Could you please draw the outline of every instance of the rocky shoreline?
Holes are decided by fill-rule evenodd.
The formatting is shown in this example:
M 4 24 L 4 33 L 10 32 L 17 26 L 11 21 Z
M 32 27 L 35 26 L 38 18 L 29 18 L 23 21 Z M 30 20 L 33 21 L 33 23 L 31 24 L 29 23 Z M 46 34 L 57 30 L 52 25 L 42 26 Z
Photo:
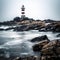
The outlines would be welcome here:
M 46 32 L 46 31 L 59 32 L 60 32 L 60 21 L 47 20 L 42 20 L 44 21 L 38 20 L 23 20 L 21 21 L 14 21 L 4 22 L 0 22 L 0 26 L 5 25 L 3 26 L 11 26 L 11 27 L 4 29 L 5 28 L 0 28 L 0 31 L 5 31 L 14 29 L 12 30 L 14 31 L 26 31 L 33 30 L 37 30 L 41 32 L 42 31 Z M 15 25 L 17 27 L 12 27 Z M 9 24 L 10 24 L 11 25 L 9 25 Z

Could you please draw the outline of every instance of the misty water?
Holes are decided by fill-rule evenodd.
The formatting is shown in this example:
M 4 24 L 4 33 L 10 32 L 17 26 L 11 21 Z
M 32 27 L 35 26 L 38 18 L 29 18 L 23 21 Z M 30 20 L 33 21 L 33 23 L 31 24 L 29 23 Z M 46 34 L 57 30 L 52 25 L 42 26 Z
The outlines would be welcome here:
M 0 56 L 4 56 L 8 58 L 11 56 L 16 56 L 29 55 L 34 55 L 35 54 L 32 49 L 32 46 L 36 43 L 32 43 L 31 40 L 32 39 L 39 36 L 47 35 L 50 40 L 59 39 L 60 39 L 60 37 L 55 37 L 60 33 L 46 32 L 40 32 L 37 30 L 32 30 L 28 31 L 18 32 L 10 30 L 11 31 L 0 31 Z

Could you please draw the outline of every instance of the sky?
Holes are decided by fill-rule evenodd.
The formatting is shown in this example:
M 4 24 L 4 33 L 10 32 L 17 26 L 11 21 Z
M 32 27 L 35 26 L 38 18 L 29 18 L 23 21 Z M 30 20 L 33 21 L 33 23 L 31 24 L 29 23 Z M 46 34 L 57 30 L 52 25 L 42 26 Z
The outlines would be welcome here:
M 0 0 L 0 21 L 14 20 L 13 19 L 14 17 L 18 17 L 19 16 L 20 18 L 21 14 L 21 6 L 24 5 L 25 7 L 25 13 L 26 17 L 33 18 L 34 19 L 38 19 L 42 20 L 47 19 L 60 20 L 60 0 Z

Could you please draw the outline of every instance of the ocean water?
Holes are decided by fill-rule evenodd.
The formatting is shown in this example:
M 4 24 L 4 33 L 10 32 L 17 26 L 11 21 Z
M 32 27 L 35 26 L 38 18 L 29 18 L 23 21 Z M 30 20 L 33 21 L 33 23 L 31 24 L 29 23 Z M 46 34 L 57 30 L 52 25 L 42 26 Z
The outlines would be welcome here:
M 60 37 L 56 37 L 59 33 L 45 32 L 39 32 L 38 30 L 34 30 L 28 31 L 18 32 L 10 30 L 11 31 L 0 31 L 0 56 L 3 56 L 9 58 L 11 56 L 17 56 L 30 55 L 34 55 L 35 54 L 32 49 L 32 47 L 35 43 L 30 42 L 30 40 L 36 37 L 40 36 L 47 35 L 50 40 L 59 39 L 60 39 Z

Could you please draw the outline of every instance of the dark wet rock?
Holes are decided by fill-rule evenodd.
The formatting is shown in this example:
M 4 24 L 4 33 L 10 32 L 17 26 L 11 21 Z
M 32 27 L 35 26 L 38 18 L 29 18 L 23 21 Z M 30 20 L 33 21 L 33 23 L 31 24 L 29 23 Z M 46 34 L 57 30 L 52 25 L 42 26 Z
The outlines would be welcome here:
M 54 22 L 48 25 L 49 26 L 50 26 L 52 32 L 60 32 L 60 22 Z
M 60 34 L 58 34 L 57 37 L 60 37 Z
M 39 27 L 39 25 L 38 25 L 32 24 L 34 25 L 23 25 L 15 28 L 14 31 L 24 31 L 33 30 L 37 30 Z
M 8 21 L 0 22 L 1 27 L 2 25 L 6 26 L 9 26 L 16 25 L 15 21 L 10 20 L 12 21 Z
M 49 31 L 56 32 L 60 32 L 60 22 L 53 22 L 49 24 L 48 24 L 44 27 L 38 30 L 41 31 Z
M 18 27 L 17 27 L 13 30 L 16 31 L 27 31 L 29 27 L 27 25 L 23 25 Z
M 44 40 L 42 41 L 41 41 L 33 46 L 32 49 L 33 47 L 33 51 L 39 51 L 40 53 L 40 51 L 44 45 L 48 44 L 49 42 L 49 40 Z
M 4 31 L 6 29 L 0 28 L 0 31 Z
M 16 17 L 12 20 L 18 22 L 22 19 L 20 17 Z
M 59 26 L 58 24 L 53 27 L 53 32 L 60 32 L 60 24 Z
M 44 36 L 40 36 L 32 39 L 31 42 L 37 42 L 45 40 L 49 40 L 47 36 L 45 34 Z

